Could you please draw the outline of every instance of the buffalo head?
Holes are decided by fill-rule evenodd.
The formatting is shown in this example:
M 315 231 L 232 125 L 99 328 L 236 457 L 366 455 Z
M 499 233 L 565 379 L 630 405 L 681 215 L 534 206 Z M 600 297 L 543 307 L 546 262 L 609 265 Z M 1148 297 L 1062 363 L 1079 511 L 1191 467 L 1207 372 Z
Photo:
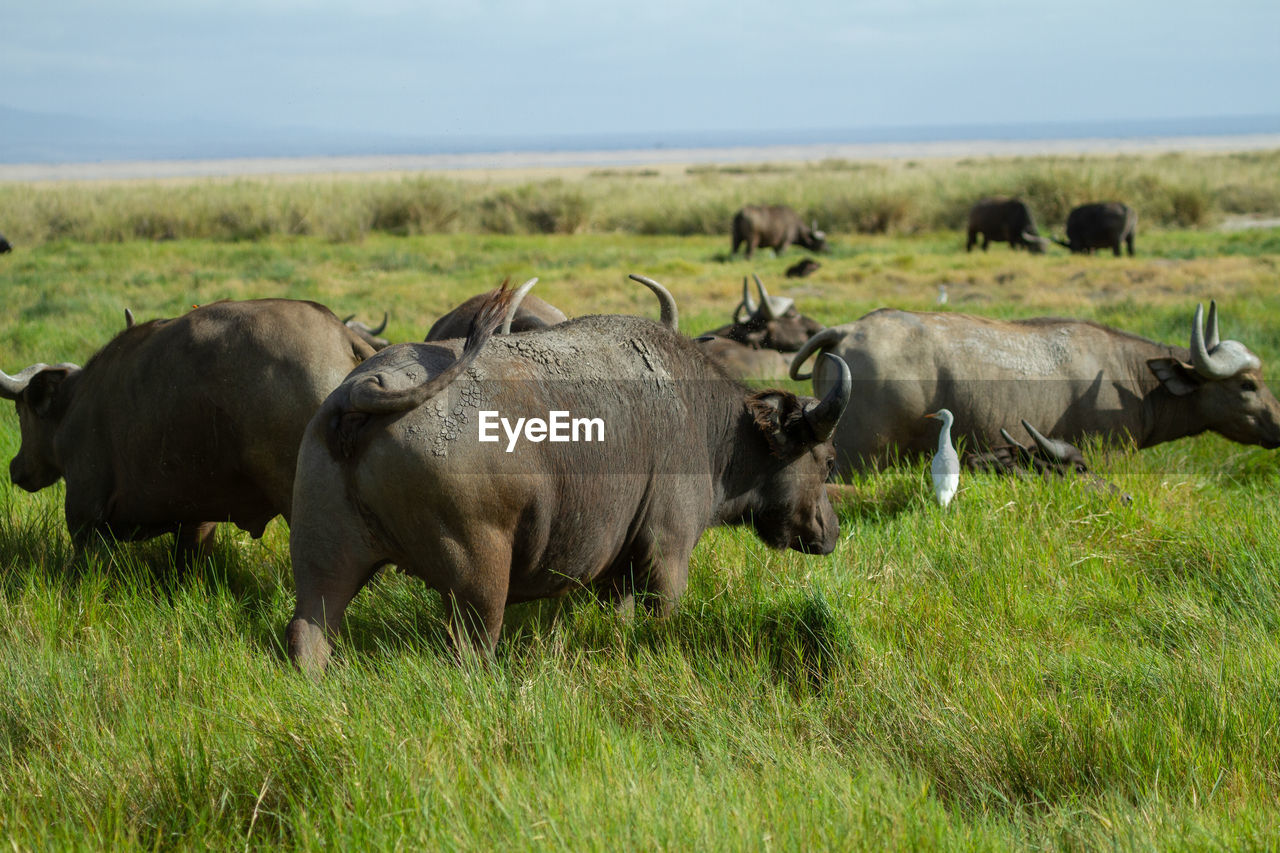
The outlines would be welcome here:
M 1190 363 L 1171 357 L 1149 359 L 1147 364 L 1166 390 L 1176 397 L 1187 398 L 1203 426 L 1237 442 L 1272 448 L 1280 447 L 1280 404 L 1263 381 L 1260 359 L 1239 341 L 1219 339 L 1216 303 L 1211 301 L 1207 324 L 1204 320 L 1203 306 L 1198 305 L 1193 320 L 1190 343 Z
M 836 424 L 850 399 L 852 382 L 850 369 L 839 357 L 828 354 L 841 376 L 823 399 L 802 398 L 783 390 L 767 390 L 750 395 L 746 400 L 747 410 L 767 448 L 768 459 L 761 461 L 755 504 L 751 513 L 752 524 L 763 541 L 775 548 L 789 548 L 806 553 L 830 554 L 838 542 L 838 521 L 824 484 L 836 466 L 836 451 L 832 440 Z
M 761 301 L 757 304 L 751 296 L 747 279 L 743 279 L 743 298 L 735 309 L 732 323 L 708 333 L 759 349 L 774 349 L 784 353 L 799 350 L 807 340 L 824 328 L 820 323 L 802 315 L 794 308 L 794 299 L 770 295 L 758 276 L 753 275 Z
M 37 363 L 12 376 L 0 371 L 0 398 L 15 400 L 21 434 L 21 445 L 10 466 L 10 477 L 15 484 L 27 491 L 34 492 L 54 484 L 64 474 L 55 449 L 55 438 L 70 399 L 73 383 L 67 381 L 75 378 L 81 369 L 75 364 L 64 363 L 53 366 Z

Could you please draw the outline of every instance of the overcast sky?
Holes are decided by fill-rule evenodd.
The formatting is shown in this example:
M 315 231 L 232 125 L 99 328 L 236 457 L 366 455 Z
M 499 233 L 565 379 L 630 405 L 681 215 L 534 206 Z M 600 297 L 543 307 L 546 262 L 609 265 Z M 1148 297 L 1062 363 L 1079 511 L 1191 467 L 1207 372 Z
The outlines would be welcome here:
M 450 3 L 371 0 L 114 0 L 105 2 L 41 1 L 3 4 L 0 104 L 21 109 L 125 119 L 199 118 L 228 123 L 417 135 L 487 135 L 812 128 L 1280 114 L 1280 1 L 1226 0 L 1190 3 L 1155 0 L 1016 0 L 812 0 L 790 3 L 756 0 L 632 0 L 475 0 Z

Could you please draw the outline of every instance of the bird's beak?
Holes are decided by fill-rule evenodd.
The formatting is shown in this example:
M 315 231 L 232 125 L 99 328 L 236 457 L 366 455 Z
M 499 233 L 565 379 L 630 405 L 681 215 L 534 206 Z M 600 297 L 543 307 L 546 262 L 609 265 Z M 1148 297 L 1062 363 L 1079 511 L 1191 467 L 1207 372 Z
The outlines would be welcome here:
M 930 413 L 923 416 L 926 418 L 933 419 L 938 419 L 938 415 L 935 413 Z

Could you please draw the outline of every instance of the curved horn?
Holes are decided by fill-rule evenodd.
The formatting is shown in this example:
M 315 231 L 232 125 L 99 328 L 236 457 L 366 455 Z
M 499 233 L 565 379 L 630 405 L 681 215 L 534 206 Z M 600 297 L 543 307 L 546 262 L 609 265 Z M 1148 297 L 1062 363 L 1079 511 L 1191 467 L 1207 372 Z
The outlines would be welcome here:
M 388 321 L 388 312 L 384 311 L 384 317 L 382 323 L 376 328 L 369 330 L 369 334 L 376 336 L 380 334 L 384 331 Z
M 511 327 L 523 299 L 532 288 L 538 281 L 538 277 L 533 277 L 520 286 L 515 293 L 509 305 L 498 333 L 503 335 L 510 334 Z
M 758 275 L 752 274 L 761 298 L 761 308 L 764 312 L 767 319 L 773 320 L 782 317 L 794 304 L 794 300 L 787 297 L 776 297 L 769 295 Z
M 660 322 L 673 332 L 678 332 L 678 310 L 673 296 L 663 285 L 647 277 L 636 274 L 629 274 L 629 278 L 644 285 L 654 292 L 658 299 L 660 306 Z
M 1261 361 L 1242 344 L 1233 340 L 1222 341 L 1213 347 L 1207 346 L 1203 320 L 1204 314 L 1202 305 L 1198 304 L 1193 320 L 1190 345 L 1192 364 L 1196 372 L 1207 378 L 1216 379 L 1229 378 L 1244 369 L 1260 369 Z M 1214 338 L 1217 332 L 1216 306 L 1211 303 Z
M 35 376 L 46 369 L 51 369 L 50 365 L 43 363 L 36 363 L 25 368 L 15 375 L 11 376 L 0 369 L 0 399 L 17 399 L 25 390 Z M 52 369 L 80 370 L 79 365 L 65 362 L 52 366 Z
M 125 312 L 126 329 L 132 328 L 136 323 L 132 310 L 126 307 Z
M 833 347 L 843 339 L 845 332 L 835 327 L 829 327 L 816 334 L 805 343 L 792 359 L 789 374 L 791 379 L 799 381 L 812 379 L 813 373 L 800 373 L 800 369 L 808 358 L 816 351 L 829 349 Z
M 1000 434 L 1007 443 L 1021 450 L 1025 451 L 1026 447 L 1012 437 L 1010 433 L 1003 427 L 1000 430 Z
M 1220 344 L 1219 335 L 1216 300 L 1211 300 L 1210 306 L 1205 327 L 1205 342 L 1206 348 L 1210 351 L 1214 351 Z
M 1070 446 L 1065 442 L 1059 440 L 1047 438 L 1035 429 L 1027 420 L 1023 419 L 1021 423 L 1042 453 L 1053 460 L 1065 463 L 1071 461 L 1074 455 L 1070 453 Z
M 834 362 L 839 371 L 839 379 L 822 400 L 813 404 L 804 414 L 818 441 L 824 442 L 830 439 L 840 418 L 848 404 L 851 396 L 852 377 L 849 367 L 840 357 L 830 353 L 824 353 L 824 356 Z
M 743 296 L 742 300 L 736 308 L 732 318 L 735 323 L 741 323 L 740 315 L 744 308 L 749 318 L 756 313 L 757 307 L 753 302 L 750 296 L 747 277 L 744 274 L 743 281 Z

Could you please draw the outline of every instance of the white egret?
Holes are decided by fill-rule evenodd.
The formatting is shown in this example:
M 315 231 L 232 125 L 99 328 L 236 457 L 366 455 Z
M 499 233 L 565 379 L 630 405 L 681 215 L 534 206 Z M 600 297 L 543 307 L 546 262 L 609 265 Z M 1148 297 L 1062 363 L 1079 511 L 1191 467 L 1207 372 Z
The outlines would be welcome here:
M 926 417 L 941 420 L 942 424 L 938 442 L 938 449 L 933 459 L 931 468 L 934 496 L 941 506 L 946 507 L 958 491 L 960 468 L 960 461 L 958 455 L 951 442 L 951 430 L 954 420 L 951 410 L 944 408 L 924 416 Z

